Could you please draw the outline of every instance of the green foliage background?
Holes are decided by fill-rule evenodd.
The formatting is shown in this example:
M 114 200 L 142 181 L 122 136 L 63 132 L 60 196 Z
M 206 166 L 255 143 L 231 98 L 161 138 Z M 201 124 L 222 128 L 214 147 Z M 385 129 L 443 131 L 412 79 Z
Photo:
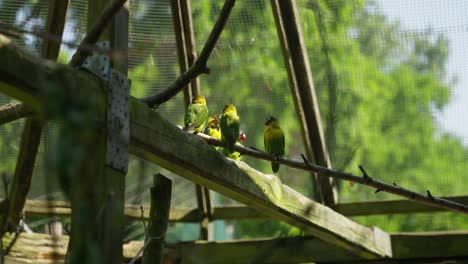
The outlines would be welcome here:
M 334 168 L 359 174 L 357 167 L 361 163 L 373 177 L 424 193 L 428 188 L 435 196 L 467 194 L 467 183 L 462 179 L 468 168 L 468 149 L 458 137 L 444 131 L 435 118 L 435 114 L 443 110 L 449 102 L 455 79 L 447 75 L 446 66 L 449 52 L 447 36 L 432 29 L 422 32 L 407 30 L 397 23 L 390 23 L 375 2 L 362 0 L 298 0 L 301 23 L 308 52 L 329 150 Z M 263 147 L 263 119 L 270 114 L 279 117 L 286 135 L 288 157 L 299 159 L 304 150 L 301 136 L 269 0 L 237 1 L 227 26 L 208 63 L 212 73 L 201 77 L 201 91 L 207 98 L 211 113 L 220 112 L 225 104 L 234 103 L 238 108 L 242 123 L 241 127 L 247 134 L 247 146 Z M 131 2 L 130 49 L 130 67 L 129 76 L 132 80 L 132 96 L 141 97 L 162 90 L 174 80 L 180 72 L 177 63 L 169 1 L 138 0 Z M 459 214 L 449 213 L 420 214 L 358 217 L 354 219 L 366 225 L 376 225 L 387 231 L 416 231 L 468 229 L 468 220 Z M 280 222 L 272 221 L 238 221 L 230 223 L 235 226 L 234 237 L 239 238 L 278 235 L 298 235 L 300 231 Z M 192 4 L 197 45 L 199 51 L 209 33 L 222 5 L 222 1 L 196 0 Z M 21 122 L 0 126 L 0 156 L 0 172 L 13 172 Z M 339 198 L 342 202 L 397 198 L 385 193 L 374 194 L 374 190 L 361 186 L 350 187 L 346 182 L 338 182 Z M 282 167 L 278 175 L 282 181 L 307 196 L 312 196 L 311 178 L 307 173 Z M 71 1 L 71 11 L 68 24 L 72 29 L 68 36 L 77 42 L 82 35 L 86 19 L 86 1 Z M 127 185 L 131 187 L 146 180 L 141 175 L 151 176 L 158 168 L 133 158 L 130 167 Z M 181 124 L 184 110 L 182 96 L 178 95 L 175 99 L 165 104 L 159 109 L 174 123 Z M 193 195 L 183 196 L 188 185 L 184 182 L 173 192 L 178 202 L 173 204 L 194 207 Z M 270 173 L 269 163 L 245 157 L 246 162 L 259 170 Z M 14 25 L 18 9 L 1 18 Z M 20 8 L 31 8 L 34 1 L 15 2 Z M 19 44 L 34 50 L 38 44 L 33 40 Z M 71 50 L 63 49 L 61 56 L 63 62 L 71 54 Z M 3 0 L 0 7 L 5 8 L 15 1 Z M 233 202 L 223 197 L 216 202 L 222 204 Z M 36 25 L 43 25 L 40 19 Z

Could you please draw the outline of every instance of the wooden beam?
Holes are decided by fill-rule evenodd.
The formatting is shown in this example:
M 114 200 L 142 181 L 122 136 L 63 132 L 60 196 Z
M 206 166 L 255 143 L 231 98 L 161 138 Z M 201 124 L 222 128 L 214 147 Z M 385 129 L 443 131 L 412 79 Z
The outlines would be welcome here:
M 297 237 L 293 238 L 282 238 L 260 239 L 225 241 L 203 242 L 205 241 L 183 242 L 176 246 L 178 254 L 181 258 L 182 263 L 193 264 L 200 260 L 207 264 L 223 263 L 298 263 L 319 262 L 360 260 L 361 258 L 341 248 L 310 237 Z M 226 262 L 224 260 L 230 260 Z
M 329 208 L 314 202 L 281 183 L 279 179 L 273 175 L 264 174 L 253 169 L 243 162 L 237 162 L 227 159 L 197 136 L 186 133 L 160 116 L 159 114 L 137 99 L 130 98 L 130 114 L 131 152 L 143 158 L 161 166 L 196 183 L 200 184 L 263 212 L 267 216 L 285 221 L 306 231 L 330 243 L 335 244 L 366 258 L 375 258 L 392 255 L 387 247 L 380 245 L 380 241 L 376 241 L 376 234 L 374 230 L 360 225 L 335 212 Z M 77 92 L 84 94 L 92 92 L 90 86 L 94 87 L 98 84 L 85 86 L 81 84 L 80 74 L 65 66 L 57 75 L 62 79 L 61 86 L 67 91 L 67 87 L 79 87 L 83 90 L 71 89 L 70 93 Z M 39 83 L 35 86 L 27 87 L 25 97 L 39 99 L 31 95 L 38 94 L 40 89 L 45 89 Z M 45 71 L 37 60 L 33 62 L 34 67 L 40 68 Z M 90 171 L 81 171 L 81 175 L 96 175 Z M 85 98 L 101 98 L 96 95 L 89 95 Z M 73 78 L 68 78 L 71 73 L 75 73 Z M 0 58 L 3 50 L 0 45 Z M 103 107 L 99 103 L 96 107 Z M 388 241 L 385 237 L 382 242 Z M 96 151 L 95 147 L 91 151 Z
M 257 263 L 319 263 L 323 262 L 330 263 L 426 263 L 440 263 L 444 260 L 468 260 L 468 252 L 466 248 L 468 241 L 468 231 L 455 232 L 392 234 L 391 237 L 394 254 L 393 258 L 373 260 L 374 261 L 365 260 L 338 247 L 325 243 L 313 237 L 297 237 L 228 241 L 207 242 L 203 241 L 183 242 L 176 245 L 176 250 L 181 259 L 182 263 L 193 264 L 202 259 L 204 263 L 254 263 L 251 261 L 266 251 L 268 254 Z
M 269 254 L 263 258 L 261 263 L 305 263 L 316 262 L 339 263 L 418 263 L 446 263 L 464 263 L 459 261 L 468 261 L 468 253 L 466 249 L 468 242 L 468 231 L 463 231 L 451 232 L 403 233 L 392 234 L 391 236 L 394 258 L 380 259 L 371 261 L 363 259 L 336 246 L 331 245 L 313 237 L 264 238 L 260 239 L 210 242 L 202 241 L 181 242 L 177 244 L 169 245 L 164 251 L 166 255 L 175 255 L 183 263 L 249 263 L 266 250 Z M 7 257 L 7 261 L 23 261 L 30 264 L 34 259 L 38 263 L 61 263 L 65 257 L 68 240 L 68 236 L 54 236 L 36 233 L 30 234 L 22 233 Z M 132 241 L 123 245 L 123 258 L 127 260 L 132 259 L 143 246 L 143 241 Z M 9 245 L 14 237 L 8 233 L 3 239 L 4 245 Z
M 395 259 L 428 258 L 459 257 L 468 257 L 468 252 L 467 248 L 468 242 L 468 231 L 455 231 L 453 232 L 433 232 L 411 233 L 392 234 L 392 247 L 395 251 L 394 256 Z
M 407 200 L 384 200 L 382 201 L 373 201 L 344 203 L 340 203 L 331 208 L 338 212 L 346 216 L 355 216 L 374 215 L 397 214 L 432 212 L 448 212 L 441 208 L 424 205 Z M 24 211 L 26 215 L 37 215 L 70 216 L 71 212 L 70 204 L 62 201 L 52 201 L 26 200 Z M 267 219 L 268 216 L 255 209 L 241 205 L 235 206 L 213 207 L 212 220 L 235 220 L 258 219 Z M 169 222 L 200 222 L 204 216 L 196 209 L 192 209 L 172 208 L 169 215 Z M 139 220 L 141 219 L 140 205 L 125 204 L 125 216 L 130 219 Z M 461 203 L 468 204 L 468 196 L 452 196 L 443 198 Z M 148 219 L 149 213 L 149 205 L 143 205 L 144 211 L 144 219 Z
M 142 259 L 142 264 L 158 263 L 162 263 L 164 239 L 167 231 L 169 220 L 168 222 L 171 201 L 172 185 L 172 181 L 161 174 L 156 174 L 154 177 L 154 186 L 150 188 L 151 194 L 151 204 L 147 235 L 145 238 L 145 247 Z
M 301 228 L 333 244 L 339 245 L 364 257 L 371 258 L 386 256 L 391 256 L 391 252 L 376 243 L 373 230 L 360 225 L 335 212 L 329 208 L 310 200 L 288 187 L 283 185 L 277 176 L 264 174 L 253 169 L 243 162 L 236 162 L 225 158 L 195 135 L 188 134 L 166 120 L 157 113 L 138 100 L 132 99 L 130 111 L 131 123 L 131 152 L 136 155 L 161 166 L 179 175 L 243 203 L 262 212 L 267 215 Z
M 332 168 L 324 138 L 319 107 L 309 63 L 309 59 L 301 27 L 296 1 L 294 0 L 287 1 L 271 0 L 273 12 L 282 49 L 284 61 L 287 69 L 291 90 L 302 129 L 304 144 L 307 157 L 315 164 L 325 167 Z M 318 177 L 315 173 L 311 173 L 313 181 L 315 200 L 330 206 L 336 203 L 338 198 L 335 183 L 332 178 L 322 177 Z
M 60 201 L 49 201 L 27 200 L 24 209 L 26 215 L 40 215 L 45 216 L 49 215 L 56 216 L 70 216 L 72 210 L 70 204 L 66 202 Z M 190 209 L 174 208 L 170 210 L 169 219 L 170 222 L 200 222 L 202 218 L 202 214 L 196 209 Z M 124 213 L 127 218 L 135 220 L 141 220 L 141 214 L 140 205 L 134 205 L 126 204 Z M 143 205 L 144 211 L 144 219 L 148 219 L 150 209 L 148 205 Z

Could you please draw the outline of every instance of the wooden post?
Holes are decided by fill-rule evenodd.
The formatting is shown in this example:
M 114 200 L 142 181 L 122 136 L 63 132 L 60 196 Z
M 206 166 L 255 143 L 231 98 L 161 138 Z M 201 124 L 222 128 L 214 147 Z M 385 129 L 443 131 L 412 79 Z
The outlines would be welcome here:
M 331 164 L 324 139 L 319 108 L 317 98 L 315 91 L 306 48 L 300 23 L 296 2 L 295 0 L 282 1 L 278 0 L 271 0 L 272 7 L 282 48 L 283 55 L 289 78 L 291 90 L 301 125 L 304 143 L 307 157 L 313 162 L 318 165 L 331 168 Z M 330 206 L 337 203 L 337 194 L 334 182 L 331 178 L 319 177 L 312 172 L 312 177 L 314 189 L 315 200 Z
M 70 263 L 84 263 L 89 260 L 95 263 L 120 263 L 122 258 L 122 250 L 124 215 L 125 173 L 106 165 L 107 137 L 112 136 L 107 133 L 106 129 L 102 128 L 90 132 L 95 139 L 86 141 L 86 152 L 88 156 L 82 162 L 80 175 L 72 180 L 72 221 L 70 245 Z M 100 41 L 110 41 L 112 51 L 122 51 L 118 60 L 111 61 L 111 67 L 123 74 L 127 75 L 127 57 L 125 56 L 128 45 L 128 15 L 129 3 L 128 0 L 111 21 L 99 38 Z M 108 0 L 88 0 L 88 30 L 101 15 L 103 10 L 112 1 Z M 105 124 L 108 117 L 106 109 L 104 115 L 96 113 L 96 118 Z M 97 78 L 91 75 L 90 78 Z
M 148 228 L 148 233 L 145 242 L 146 246 L 143 255 L 143 264 L 157 263 L 161 263 L 163 254 L 164 239 L 167 229 L 169 221 L 169 216 L 171 197 L 172 181 L 161 174 L 154 174 L 154 186 L 150 189 L 151 193 L 151 201 L 150 214 Z
M 183 25 L 183 30 L 186 50 L 187 60 L 189 67 L 193 65 L 197 59 L 197 55 L 195 37 L 193 25 L 192 13 L 191 4 L 191 0 L 180 0 L 180 8 L 182 17 Z M 191 91 L 193 96 L 196 96 L 200 94 L 200 85 L 199 78 L 197 77 L 191 81 Z
M 183 73 L 187 71 L 193 64 L 197 57 L 195 45 L 195 38 L 194 34 L 190 0 L 175 0 L 171 2 L 173 20 L 176 39 L 177 49 L 179 60 L 180 72 Z M 212 215 L 211 197 L 209 189 L 208 189 L 197 184 L 195 184 L 195 192 L 197 200 L 197 205 L 200 212 L 203 216 L 201 223 L 200 232 L 202 240 L 208 240 L 208 229 L 209 221 Z M 185 107 L 186 109 L 191 102 L 191 98 L 200 94 L 200 87 L 198 78 L 195 78 L 191 83 L 184 88 L 184 96 Z
M 10 189 L 10 197 L 8 197 L 10 203 L 8 215 L 9 229 L 13 231 L 20 221 L 22 211 L 29 191 L 34 168 L 42 133 L 43 123 L 38 116 L 34 116 L 26 119 L 21 140 L 19 153 L 14 175 Z M 64 28 L 66 14 L 68 7 L 68 1 L 54 0 L 49 3 L 49 10 L 46 27 L 46 31 L 52 35 L 62 37 Z M 59 43 L 50 42 L 48 39 L 44 39 L 42 52 L 42 56 L 47 59 L 56 61 L 59 53 L 60 47 Z
M 188 64 L 186 51 L 185 44 L 185 37 L 183 32 L 184 28 L 183 23 L 181 11 L 181 5 L 180 0 L 174 0 L 170 1 L 171 5 L 173 22 L 176 42 L 177 52 L 178 55 L 180 72 L 182 73 L 188 70 L 189 66 Z M 185 106 L 186 108 L 191 102 L 192 95 L 190 85 L 186 85 L 183 89 L 184 98 Z

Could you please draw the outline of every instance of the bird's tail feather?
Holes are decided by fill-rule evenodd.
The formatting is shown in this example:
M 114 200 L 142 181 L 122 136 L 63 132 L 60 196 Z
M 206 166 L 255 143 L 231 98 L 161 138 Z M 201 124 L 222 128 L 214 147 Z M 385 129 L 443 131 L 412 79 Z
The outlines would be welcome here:
M 278 172 L 280 165 L 280 164 L 275 162 L 271 162 L 272 169 L 274 173 Z

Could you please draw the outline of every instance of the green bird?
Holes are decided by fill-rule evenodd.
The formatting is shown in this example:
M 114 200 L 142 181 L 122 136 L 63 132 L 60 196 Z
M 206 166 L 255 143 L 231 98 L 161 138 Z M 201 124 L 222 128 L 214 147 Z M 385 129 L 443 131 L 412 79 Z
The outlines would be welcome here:
M 285 140 L 283 131 L 280 127 L 279 122 L 275 117 L 271 116 L 265 121 L 266 127 L 264 131 L 264 144 L 266 152 L 273 155 L 277 156 L 284 156 L 285 152 Z M 279 169 L 280 164 L 275 162 L 271 162 L 273 172 L 276 173 Z
M 195 134 L 202 131 L 205 125 L 208 118 L 208 110 L 204 96 L 199 95 L 194 98 L 191 103 L 188 107 L 185 114 L 184 123 L 184 130 Z
M 241 160 L 241 155 L 239 152 L 235 151 L 231 153 L 228 152 L 230 151 L 226 148 L 223 148 L 222 152 L 224 156 L 234 160 Z M 236 145 L 238 145 L 242 146 L 242 144 L 240 144 L 246 140 L 246 135 L 244 131 L 242 130 L 240 130 L 238 140 L 236 143 Z
M 230 154 L 235 151 L 233 149 L 235 144 L 238 139 L 239 133 L 240 118 L 237 114 L 237 110 L 233 104 L 229 104 L 224 107 L 222 116 L 220 120 L 221 136 L 221 141 L 225 143 Z

